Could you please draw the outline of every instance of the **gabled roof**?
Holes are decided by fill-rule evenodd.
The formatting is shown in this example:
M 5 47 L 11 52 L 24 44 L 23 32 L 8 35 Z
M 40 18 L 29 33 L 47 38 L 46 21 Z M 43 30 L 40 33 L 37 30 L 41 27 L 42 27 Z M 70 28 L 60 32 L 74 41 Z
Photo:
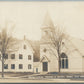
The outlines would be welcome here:
M 19 49 L 18 45 L 20 42 L 21 41 L 15 38 L 13 38 L 10 42 L 7 47 L 7 52 L 16 51 Z
M 34 51 L 34 62 L 36 62 L 40 61 L 40 42 L 38 41 L 34 41 L 28 40 L 30 44 Z
M 45 27 L 54 28 L 54 25 L 50 16 L 48 12 L 47 12 L 44 19 L 42 26 L 43 29 Z
M 48 57 L 44 55 L 44 57 L 43 55 L 40 61 L 41 62 L 46 59 L 49 63 L 50 61 Z
M 84 40 L 83 40 L 76 38 L 71 37 L 70 40 L 70 41 L 72 45 L 81 56 L 84 56 Z
M 40 61 L 40 42 L 39 41 L 35 41 L 27 40 L 26 38 L 24 39 L 19 39 L 13 38 L 11 42 L 10 43 L 10 44 L 7 49 L 8 54 L 10 52 L 17 52 L 19 50 L 20 46 L 20 43 L 21 45 L 24 41 L 27 45 L 27 47 L 28 45 L 33 53 L 34 57 L 34 62 L 36 62 Z
M 26 43 L 29 48 L 30 46 L 30 48 L 32 52 L 33 53 L 34 53 L 33 49 L 30 44 L 25 38 L 25 40 L 23 39 L 24 40 L 16 39 L 12 42 L 11 43 L 8 49 L 6 50 L 9 52 L 11 52 L 18 51 L 20 47 L 20 43 L 21 45 L 24 41 Z
M 72 52 L 74 53 L 74 51 L 78 52 L 80 56 L 84 56 L 84 41 L 81 39 L 80 39 L 73 37 L 70 36 L 66 39 L 65 40 L 64 44 L 65 48 L 64 52 L 68 52 L 66 53 L 68 54 Z

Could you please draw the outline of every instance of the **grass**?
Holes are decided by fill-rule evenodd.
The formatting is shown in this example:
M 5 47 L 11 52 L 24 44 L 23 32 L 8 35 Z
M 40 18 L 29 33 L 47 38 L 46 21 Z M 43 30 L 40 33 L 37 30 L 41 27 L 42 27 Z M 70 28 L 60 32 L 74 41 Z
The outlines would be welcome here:
M 28 75 L 32 75 L 34 73 L 28 72 L 4 72 L 4 76 L 12 77 L 16 77 Z M 1 76 L 1 71 L 0 74 Z
M 4 72 L 4 76 L 7 77 L 27 77 L 31 75 L 32 76 L 84 76 L 84 73 L 65 73 L 59 72 L 61 73 L 55 72 L 51 72 L 44 74 L 37 73 L 39 74 L 28 72 Z M 0 74 L 1 76 L 1 71 Z

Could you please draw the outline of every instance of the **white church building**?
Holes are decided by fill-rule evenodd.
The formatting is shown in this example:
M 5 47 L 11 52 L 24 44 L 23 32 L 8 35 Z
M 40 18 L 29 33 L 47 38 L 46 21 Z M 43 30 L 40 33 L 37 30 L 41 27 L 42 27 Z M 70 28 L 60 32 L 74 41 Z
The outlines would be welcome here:
M 52 35 L 54 30 L 54 25 L 49 15 L 46 15 L 45 19 L 44 20 L 43 25 L 41 27 L 41 32 L 42 34 L 40 42 L 40 61 L 35 64 L 34 62 L 34 68 L 35 70 L 33 71 L 38 72 L 58 72 L 58 58 L 56 57 L 57 55 L 56 51 L 57 52 L 55 48 L 53 48 L 52 44 L 48 35 Z M 64 39 L 63 44 L 63 48 L 61 54 L 61 58 L 60 67 L 61 67 L 60 71 L 63 72 L 84 72 L 84 41 L 80 39 L 74 38 L 69 36 L 67 39 Z
M 5 62 L 4 69 L 5 72 L 31 72 L 35 73 L 48 72 L 58 72 L 58 60 L 56 56 L 57 56 L 56 49 L 52 47 L 52 44 L 49 38 L 48 37 L 53 34 L 54 29 L 54 25 L 50 17 L 50 16 L 47 15 L 45 18 L 43 23 L 41 27 L 41 38 L 39 43 L 37 43 L 39 47 L 35 50 L 32 44 L 32 42 L 30 42 L 26 39 L 25 38 L 22 40 L 18 40 L 16 44 L 10 47 L 10 48 L 7 52 L 7 58 Z M 60 61 L 61 72 L 84 72 L 84 42 L 83 40 L 71 37 L 68 37 L 70 38 L 64 40 L 63 45 L 64 46 L 62 51 L 61 54 L 61 63 Z M 2 70 L 1 63 L 0 64 L 0 71 Z M 37 47 L 36 44 L 35 46 Z M 53 53 L 52 51 L 53 49 Z M 35 60 L 36 58 L 36 62 Z M 36 51 L 37 50 L 39 51 Z M 36 53 L 38 54 L 35 54 Z

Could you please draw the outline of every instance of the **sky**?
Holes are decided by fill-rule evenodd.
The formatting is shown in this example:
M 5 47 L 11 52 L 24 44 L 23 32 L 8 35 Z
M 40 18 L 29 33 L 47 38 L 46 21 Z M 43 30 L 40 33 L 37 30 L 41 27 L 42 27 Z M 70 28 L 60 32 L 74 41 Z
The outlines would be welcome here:
M 60 26 L 65 28 L 67 33 L 72 36 L 75 37 L 82 39 L 84 39 L 84 3 L 83 1 L 79 2 L 81 1 L 72 1 L 68 2 L 70 1 L 65 2 L 67 1 L 62 2 L 64 1 L 48 2 L 23 2 L 25 1 L 21 2 L 22 1 L 15 2 L 11 1 L 13 2 L 2 2 L 4 1 L 0 2 L 0 28 L 4 28 L 5 24 L 8 23 L 9 27 L 12 28 L 12 25 L 15 25 L 15 27 L 13 31 L 13 36 L 18 38 L 23 39 L 24 35 L 27 36 L 25 37 L 31 40 L 40 40 L 41 36 L 41 27 L 45 16 L 47 12 L 47 10 L 50 15 L 52 19 L 54 25 L 60 25 Z

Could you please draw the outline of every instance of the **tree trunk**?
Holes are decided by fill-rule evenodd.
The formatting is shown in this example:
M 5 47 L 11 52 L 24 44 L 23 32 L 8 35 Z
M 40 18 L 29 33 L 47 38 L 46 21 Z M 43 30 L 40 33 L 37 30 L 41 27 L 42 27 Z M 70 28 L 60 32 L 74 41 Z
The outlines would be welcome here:
M 60 51 L 58 47 L 58 71 L 60 74 Z
M 2 60 L 2 78 L 4 78 L 4 55 L 3 53 Z
M 58 63 L 58 71 L 60 74 L 60 58 L 59 56 Z

